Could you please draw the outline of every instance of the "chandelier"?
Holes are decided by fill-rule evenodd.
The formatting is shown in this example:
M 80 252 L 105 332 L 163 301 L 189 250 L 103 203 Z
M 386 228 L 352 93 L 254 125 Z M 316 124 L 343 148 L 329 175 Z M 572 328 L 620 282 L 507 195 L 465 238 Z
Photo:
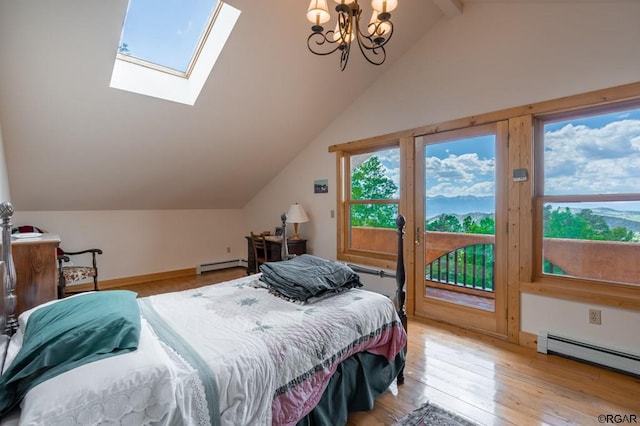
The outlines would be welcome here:
M 330 21 L 331 17 L 327 5 L 327 0 L 311 0 L 307 14 L 307 19 L 313 24 L 312 31 L 307 40 L 308 47 L 311 52 L 318 55 L 328 55 L 340 50 L 340 67 L 343 71 L 346 67 L 352 43 L 355 39 L 361 52 L 368 62 L 375 65 L 381 65 L 386 59 L 385 45 L 389 42 L 393 33 L 393 25 L 390 19 L 391 13 L 397 6 L 398 0 L 375 0 L 371 2 L 372 14 L 368 25 L 363 30 L 360 20 L 363 11 L 356 0 L 348 3 L 344 0 L 334 0 L 337 4 L 335 9 L 337 13 L 337 21 L 334 29 L 325 31 L 322 25 Z

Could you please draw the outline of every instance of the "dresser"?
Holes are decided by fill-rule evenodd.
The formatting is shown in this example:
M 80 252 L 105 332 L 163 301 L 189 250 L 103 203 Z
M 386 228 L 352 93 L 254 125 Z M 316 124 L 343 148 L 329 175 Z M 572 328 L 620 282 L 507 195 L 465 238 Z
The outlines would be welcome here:
M 12 239 L 12 252 L 16 273 L 15 293 L 17 298 L 16 317 L 22 312 L 45 302 L 57 299 L 57 249 L 60 243 L 59 237 L 54 234 L 43 234 L 38 238 Z
M 268 259 L 270 261 L 281 261 L 282 240 L 276 237 L 267 237 L 266 241 L 267 245 Z M 293 238 L 286 241 L 289 254 L 296 255 L 306 254 L 306 246 L 307 240 L 303 239 L 294 240 Z M 248 253 L 247 254 L 247 263 L 248 261 L 247 272 L 248 275 L 255 271 L 255 258 L 251 238 L 250 236 L 246 236 Z

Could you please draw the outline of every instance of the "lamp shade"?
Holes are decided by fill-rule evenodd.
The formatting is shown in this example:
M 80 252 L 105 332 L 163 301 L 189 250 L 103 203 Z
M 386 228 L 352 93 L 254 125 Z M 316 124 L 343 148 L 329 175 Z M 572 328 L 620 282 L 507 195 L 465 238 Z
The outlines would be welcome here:
M 309 219 L 303 207 L 300 204 L 296 203 L 291 205 L 288 211 L 287 216 L 287 222 L 296 224 L 297 223 L 301 223 L 308 222 Z
M 398 4 L 398 0 L 373 0 L 371 5 L 373 9 L 378 11 L 379 12 L 390 12 L 396 9 Z
M 311 0 L 308 10 L 307 14 L 307 18 L 312 24 L 319 25 L 327 22 L 330 20 L 330 16 L 326 0 Z

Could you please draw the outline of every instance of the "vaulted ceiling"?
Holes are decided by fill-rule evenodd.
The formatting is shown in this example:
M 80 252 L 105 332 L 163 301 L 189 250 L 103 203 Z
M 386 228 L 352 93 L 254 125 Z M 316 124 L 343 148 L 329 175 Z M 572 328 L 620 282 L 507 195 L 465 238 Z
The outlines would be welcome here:
M 188 106 L 110 88 L 109 83 L 128 0 L 0 0 L 0 125 L 7 163 L 12 201 L 18 210 L 107 210 L 212 208 L 217 209 L 241 208 L 373 82 L 438 21 L 459 10 L 460 0 L 401 0 L 392 17 L 397 30 L 388 46 L 388 62 L 378 67 L 368 64 L 355 50 L 344 73 L 339 71 L 337 54 L 325 58 L 310 54 L 305 43 L 311 27 L 305 17 L 308 1 L 280 1 L 228 0 L 242 13 L 195 106 Z

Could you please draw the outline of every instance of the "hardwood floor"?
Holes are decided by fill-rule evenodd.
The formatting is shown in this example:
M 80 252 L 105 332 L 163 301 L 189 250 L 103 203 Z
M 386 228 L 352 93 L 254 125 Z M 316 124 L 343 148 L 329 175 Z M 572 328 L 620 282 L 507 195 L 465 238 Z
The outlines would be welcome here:
M 351 414 L 347 423 L 351 426 L 390 425 L 405 414 L 429 400 L 467 417 L 483 425 L 570 425 L 637 424 L 640 420 L 640 379 L 559 357 L 539 354 L 533 350 L 504 342 L 500 340 L 436 322 L 410 319 L 407 362 L 405 370 L 405 384 L 398 387 L 393 384 L 389 390 L 378 398 L 372 411 Z M 142 296 L 197 287 L 245 275 L 244 269 L 237 268 L 218 272 L 211 272 L 192 278 L 166 280 L 126 287 Z M 620 415 L 617 422 L 611 416 L 608 422 L 599 422 L 598 415 Z
M 117 289 L 130 290 L 138 293 L 138 297 L 144 297 L 156 294 L 185 290 L 199 287 L 210 284 L 217 283 L 241 277 L 246 276 L 246 268 L 231 268 L 218 271 L 203 273 L 199 275 L 194 275 L 189 277 L 175 278 L 153 281 L 146 283 L 114 288 L 112 289 Z

